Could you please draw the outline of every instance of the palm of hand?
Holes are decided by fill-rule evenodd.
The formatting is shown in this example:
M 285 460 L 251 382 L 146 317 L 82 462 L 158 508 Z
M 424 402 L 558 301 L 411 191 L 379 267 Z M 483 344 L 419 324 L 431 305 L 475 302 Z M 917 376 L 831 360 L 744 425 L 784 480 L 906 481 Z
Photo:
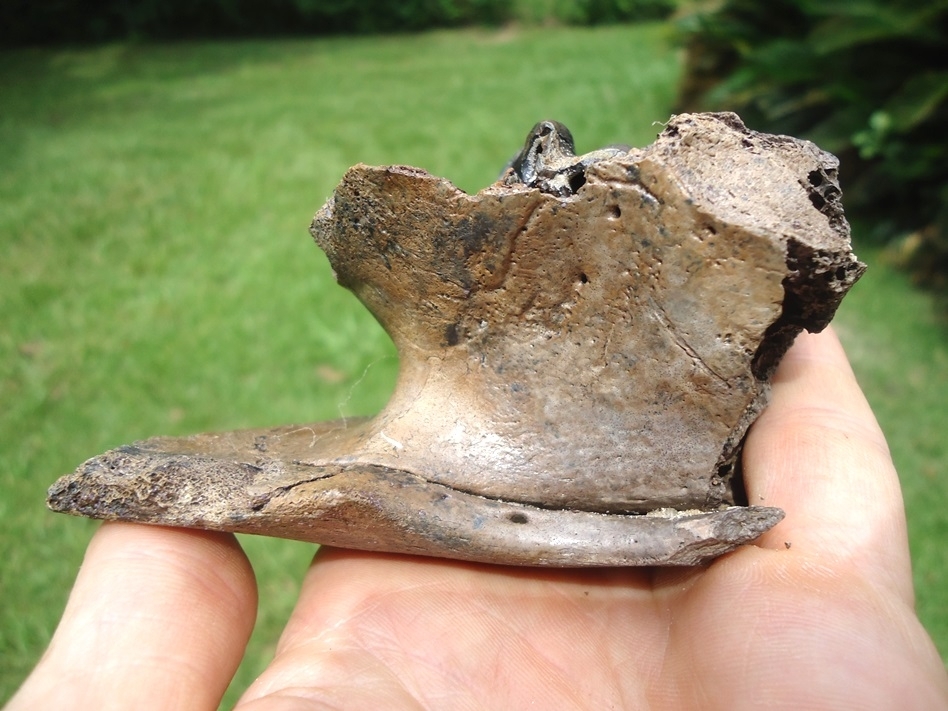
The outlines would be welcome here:
M 702 570 L 621 570 L 550 572 L 495 569 L 436 561 L 407 563 L 397 559 L 331 550 L 316 566 L 272 667 L 247 694 L 264 708 L 280 708 L 272 695 L 283 696 L 287 677 L 295 679 L 292 695 L 318 704 L 312 708 L 386 709 L 714 709 L 785 708 L 889 708 L 918 692 L 904 676 L 892 672 L 907 663 L 885 637 L 893 621 L 885 617 L 875 629 L 866 615 L 886 602 L 866 584 L 857 587 L 829 570 L 808 571 L 808 564 L 787 566 L 780 551 L 747 549 Z M 827 577 L 847 593 L 836 598 L 825 593 Z M 892 679 L 884 694 L 865 680 Z M 904 624 L 913 619 L 909 605 L 903 606 Z

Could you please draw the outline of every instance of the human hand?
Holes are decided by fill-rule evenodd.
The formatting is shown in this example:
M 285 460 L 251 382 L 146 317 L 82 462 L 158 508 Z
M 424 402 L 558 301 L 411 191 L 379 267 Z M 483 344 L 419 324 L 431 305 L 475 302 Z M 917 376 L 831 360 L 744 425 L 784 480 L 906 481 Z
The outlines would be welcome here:
M 270 666 L 246 692 L 237 706 L 243 711 L 339 709 L 701 709 L 948 709 L 948 674 L 915 614 L 904 514 L 898 480 L 883 438 L 833 333 L 802 334 L 775 374 L 772 403 L 751 429 L 744 452 L 745 481 L 751 502 L 784 507 L 787 519 L 758 540 L 702 568 L 570 570 L 511 568 L 322 548 L 306 577 L 299 600 Z M 52 645 L 7 709 L 215 709 L 236 668 L 253 625 L 257 593 L 250 565 L 232 536 L 108 522 L 95 534 Z

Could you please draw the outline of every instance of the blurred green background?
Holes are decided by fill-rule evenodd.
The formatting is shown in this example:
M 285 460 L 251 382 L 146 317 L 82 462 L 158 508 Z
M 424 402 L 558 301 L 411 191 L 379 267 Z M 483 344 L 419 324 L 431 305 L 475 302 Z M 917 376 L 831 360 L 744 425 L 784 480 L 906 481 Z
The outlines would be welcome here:
M 492 182 L 535 121 L 552 116 L 571 127 L 581 152 L 614 142 L 647 145 L 675 105 L 684 60 L 669 23 L 649 23 L 588 28 L 507 26 L 386 36 L 109 44 L 74 48 L 26 48 L 0 53 L 0 624 L 0 703 L 9 697 L 46 647 L 96 522 L 47 513 L 44 491 L 56 477 L 108 448 L 154 435 L 265 426 L 372 413 L 383 405 L 393 384 L 398 362 L 386 335 L 351 295 L 335 285 L 328 264 L 307 234 L 308 223 L 348 167 L 354 163 L 418 165 L 472 192 Z M 948 657 L 948 520 L 948 330 L 929 294 L 916 290 L 877 248 L 861 242 L 856 225 L 856 250 L 871 268 L 840 309 L 836 326 L 887 435 L 902 477 L 909 519 L 920 615 L 944 655 Z M 268 661 L 314 546 L 242 536 L 258 575 L 262 606 L 251 646 L 223 706 L 229 706 Z

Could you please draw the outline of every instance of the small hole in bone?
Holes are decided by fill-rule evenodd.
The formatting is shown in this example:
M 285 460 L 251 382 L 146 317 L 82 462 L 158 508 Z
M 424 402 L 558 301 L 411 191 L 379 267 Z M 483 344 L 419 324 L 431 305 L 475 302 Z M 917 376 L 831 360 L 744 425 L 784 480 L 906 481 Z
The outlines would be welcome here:
M 515 512 L 508 515 L 508 520 L 513 523 L 518 524 L 524 524 L 528 523 L 528 517 L 524 514 L 519 512 Z

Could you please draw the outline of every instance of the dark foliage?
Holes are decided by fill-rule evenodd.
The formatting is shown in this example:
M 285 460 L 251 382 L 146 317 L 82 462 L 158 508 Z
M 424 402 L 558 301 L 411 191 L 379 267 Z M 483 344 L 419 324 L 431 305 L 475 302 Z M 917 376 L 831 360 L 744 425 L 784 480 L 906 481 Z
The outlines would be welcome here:
M 840 156 L 849 212 L 872 227 L 871 234 L 880 239 L 901 242 L 899 252 L 922 281 L 948 288 L 948 115 L 948 0 L 919 3 L 912 0 L 774 0 L 765 4 L 752 0 L 726 0 L 716 11 L 695 13 L 682 20 L 688 47 L 688 62 L 679 110 L 734 109 L 754 128 L 806 137 Z
M 551 20 L 567 24 L 588 25 L 667 18 L 674 9 L 674 0 L 522 0 L 518 3 L 507 0 L 298 0 L 35 0 L 8 0 L 0 5 L 0 41 L 6 46 L 43 45 L 137 39 L 164 39 L 397 32 L 467 25 L 497 25 L 529 15 L 538 21 Z
M 555 11 L 555 18 L 562 22 L 578 25 L 592 25 L 665 19 L 675 10 L 674 0 L 566 0 L 559 3 Z
M 495 23 L 503 20 L 504 3 L 494 0 L 403 0 L 397 3 L 378 0 L 42 0 L 35 2 L 12 0 L 0 6 L 0 30 L 6 43 L 17 45 L 99 41 L 121 39 L 165 39 L 336 33 L 343 32 L 380 32 L 472 23 Z

